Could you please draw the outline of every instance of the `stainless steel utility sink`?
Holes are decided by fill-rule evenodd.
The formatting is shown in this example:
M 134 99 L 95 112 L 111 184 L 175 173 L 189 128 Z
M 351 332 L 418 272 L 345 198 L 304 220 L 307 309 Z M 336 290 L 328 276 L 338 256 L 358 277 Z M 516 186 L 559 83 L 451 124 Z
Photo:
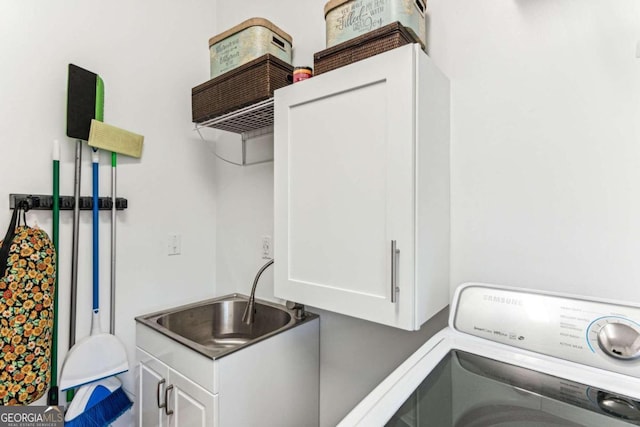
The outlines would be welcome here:
M 318 316 L 307 311 L 302 319 L 297 319 L 294 311 L 273 303 L 256 299 L 254 323 L 248 325 L 242 322 L 243 313 L 248 303 L 249 297 L 237 293 L 138 317 L 135 320 L 171 338 L 212 359 L 216 359 L 292 328 Z

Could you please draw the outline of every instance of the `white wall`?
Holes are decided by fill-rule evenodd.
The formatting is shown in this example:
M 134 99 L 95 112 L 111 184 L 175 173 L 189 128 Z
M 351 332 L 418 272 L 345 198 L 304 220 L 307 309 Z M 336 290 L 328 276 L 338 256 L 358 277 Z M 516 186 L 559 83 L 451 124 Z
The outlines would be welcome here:
M 117 335 L 126 345 L 131 366 L 134 362 L 134 316 L 214 295 L 215 269 L 215 215 L 214 156 L 191 129 L 190 88 L 208 79 L 208 39 L 214 25 L 215 3 L 201 0 L 172 1 L 126 1 L 98 2 L 74 0 L 48 2 L 28 1 L 0 3 L 0 50 L 2 57 L 0 71 L 0 189 L 0 223 L 5 230 L 10 217 L 8 193 L 51 194 L 51 140 L 58 138 L 62 144 L 61 193 L 67 195 L 73 194 L 73 163 L 75 142 L 66 137 L 66 106 L 67 64 L 71 62 L 100 74 L 106 85 L 105 122 L 145 135 L 143 155 L 141 161 L 119 157 L 118 178 L 119 196 L 128 198 L 129 209 L 118 213 L 117 260 Z M 62 211 L 61 216 L 60 243 L 59 343 L 61 363 L 68 345 L 71 254 L 72 211 Z M 91 215 L 88 211 L 81 214 L 77 339 L 88 335 L 91 309 Z M 103 331 L 109 329 L 109 212 L 101 213 L 101 302 Z M 182 255 L 169 257 L 166 252 L 167 236 L 171 231 L 182 235 Z M 110 155 L 102 153 L 101 195 L 110 195 Z M 91 195 L 90 155 L 85 143 L 83 169 L 82 194 Z M 31 224 L 36 223 L 51 232 L 51 212 L 32 212 L 27 215 Z M 123 377 L 126 391 L 134 392 L 131 373 Z
M 545 0 L 486 1 L 436 0 L 429 2 L 431 16 L 430 53 L 452 81 L 452 286 L 471 280 L 567 292 L 640 302 L 640 262 L 640 81 L 640 59 L 636 58 L 636 47 L 640 37 L 640 3 L 634 0 L 597 1 Z

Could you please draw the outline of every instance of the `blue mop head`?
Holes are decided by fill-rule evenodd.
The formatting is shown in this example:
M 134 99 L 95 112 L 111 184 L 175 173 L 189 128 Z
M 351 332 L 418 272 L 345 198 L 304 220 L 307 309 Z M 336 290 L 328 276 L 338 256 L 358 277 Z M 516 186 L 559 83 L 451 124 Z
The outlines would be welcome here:
M 114 389 L 113 384 L 114 377 L 109 379 L 100 381 L 81 387 L 69 408 L 65 417 L 65 427 L 104 427 L 109 425 L 113 422 L 131 407 L 132 403 L 120 385 Z M 67 419 L 70 414 L 77 411 L 72 407 L 77 398 L 83 407 L 82 411 L 71 419 Z M 85 393 L 81 390 L 86 387 Z M 84 399 L 80 396 L 86 395 Z

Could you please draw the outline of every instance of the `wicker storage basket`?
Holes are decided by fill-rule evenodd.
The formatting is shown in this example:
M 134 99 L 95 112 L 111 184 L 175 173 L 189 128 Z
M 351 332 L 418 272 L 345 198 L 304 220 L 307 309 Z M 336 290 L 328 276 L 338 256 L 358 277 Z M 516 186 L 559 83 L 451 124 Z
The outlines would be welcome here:
M 292 76 L 293 66 L 269 54 L 266 54 L 218 77 L 192 88 L 192 122 L 200 123 L 215 117 L 272 97 L 275 90 L 288 85 L 292 83 Z
M 410 29 L 403 26 L 398 22 L 394 22 L 383 27 L 334 46 L 314 54 L 314 74 L 318 75 L 349 64 L 410 43 L 421 43 L 416 34 Z

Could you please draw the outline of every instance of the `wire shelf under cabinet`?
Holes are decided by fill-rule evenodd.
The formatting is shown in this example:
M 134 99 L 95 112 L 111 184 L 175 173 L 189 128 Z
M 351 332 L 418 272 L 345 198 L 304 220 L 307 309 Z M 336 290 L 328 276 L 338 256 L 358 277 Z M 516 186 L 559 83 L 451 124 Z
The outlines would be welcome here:
M 195 124 L 196 131 L 204 127 L 213 128 L 240 134 L 244 134 L 253 131 L 273 126 L 274 102 L 274 97 L 268 99 L 214 118 L 200 123 Z
M 216 147 L 214 150 L 215 156 L 224 161 L 239 166 L 244 166 L 261 163 L 273 160 L 273 153 L 256 157 L 257 156 L 253 156 L 252 160 L 248 160 L 248 141 L 271 134 L 273 136 L 274 122 L 274 98 L 272 97 L 265 100 L 257 102 L 248 106 L 213 118 L 199 123 L 195 123 L 195 130 L 204 142 L 209 142 L 202 133 L 200 129 L 207 128 L 221 130 L 239 134 L 241 135 L 241 161 L 236 161 L 232 160 L 226 156 L 218 154 Z

